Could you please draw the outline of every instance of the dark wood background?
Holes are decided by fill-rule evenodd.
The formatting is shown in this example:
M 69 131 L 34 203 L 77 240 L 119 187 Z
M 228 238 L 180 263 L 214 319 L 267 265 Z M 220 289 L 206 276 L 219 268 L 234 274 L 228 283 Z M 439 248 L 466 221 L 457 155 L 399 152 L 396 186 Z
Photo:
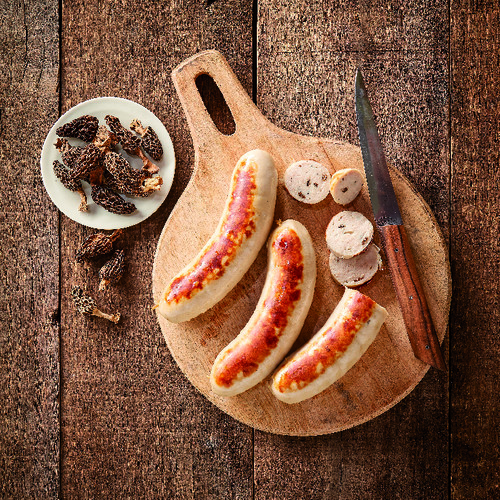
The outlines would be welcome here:
M 500 280 L 499 243 L 499 99 L 500 7 L 495 1 L 240 0 L 117 1 L 5 0 L 0 11 L 0 321 L 0 498 L 344 499 L 488 499 L 500 496 L 498 425 L 499 284 Z M 449 368 L 447 375 L 431 369 L 415 390 L 394 408 L 366 424 L 340 433 L 314 438 L 296 438 L 265 434 L 240 424 L 205 400 L 189 383 L 172 360 L 151 309 L 151 271 L 156 242 L 169 213 L 190 178 L 194 150 L 169 73 L 187 57 L 206 48 L 220 49 L 264 114 L 278 126 L 307 135 L 325 136 L 357 143 L 352 88 L 356 65 L 363 68 L 389 160 L 416 185 L 435 213 L 449 245 L 453 277 L 453 294 L 449 333 L 444 342 Z M 129 98 L 151 109 L 166 124 L 174 144 L 178 166 L 172 191 L 162 208 L 146 222 L 127 230 L 128 275 L 101 303 L 104 309 L 122 311 L 123 319 L 118 326 L 76 314 L 68 297 L 72 284 L 83 282 L 96 291 L 95 268 L 75 264 L 74 250 L 91 231 L 62 216 L 44 192 L 38 160 L 45 135 L 59 115 L 82 100 L 107 95 Z M 208 92 L 211 108 L 218 110 L 216 98 Z

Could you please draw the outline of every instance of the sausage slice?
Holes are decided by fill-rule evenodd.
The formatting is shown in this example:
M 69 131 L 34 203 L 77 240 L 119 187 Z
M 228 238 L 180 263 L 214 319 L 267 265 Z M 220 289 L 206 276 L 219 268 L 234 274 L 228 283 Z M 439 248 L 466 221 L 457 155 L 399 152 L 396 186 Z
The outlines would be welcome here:
M 326 232 L 326 240 L 329 250 L 336 256 L 343 259 L 349 259 L 361 253 L 370 243 L 373 237 L 373 225 L 365 216 L 358 212 L 352 211 L 342 211 L 333 217 L 328 226 Z
M 360 254 L 349 259 L 342 259 L 331 253 L 329 260 L 329 265 L 333 278 L 340 284 L 347 287 L 357 287 L 369 281 L 376 273 L 382 264 L 379 249 L 376 245 L 372 243 Z
M 309 204 L 315 204 L 325 199 L 329 192 L 330 178 L 330 174 L 326 167 L 316 161 L 308 160 L 301 160 L 290 165 L 285 172 L 284 180 L 286 188 L 292 197 L 299 201 Z
M 335 202 L 341 205 L 345 205 L 351 203 L 359 194 L 363 184 L 363 178 L 360 172 L 355 169 L 349 168 L 347 169 L 343 169 L 338 171 L 332 176 L 330 184 L 330 192 Z

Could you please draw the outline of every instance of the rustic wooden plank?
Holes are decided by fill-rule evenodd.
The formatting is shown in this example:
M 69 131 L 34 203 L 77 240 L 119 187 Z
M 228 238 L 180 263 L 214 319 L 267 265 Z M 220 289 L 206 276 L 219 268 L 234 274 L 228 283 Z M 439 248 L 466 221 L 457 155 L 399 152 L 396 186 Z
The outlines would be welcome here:
M 377 499 L 392 498 L 397 499 L 420 498 L 444 499 L 448 497 L 447 465 L 448 435 L 446 427 L 442 425 L 442 405 L 432 402 L 437 398 L 434 381 L 426 376 L 410 395 L 401 401 L 397 406 L 373 420 L 353 429 L 330 435 L 312 438 L 292 438 L 255 432 L 255 499 L 271 499 L 274 492 L 279 491 L 279 499 L 303 498 L 308 499 Z M 426 409 L 417 419 L 415 407 L 419 404 L 425 404 Z M 440 456 L 445 462 L 440 467 L 436 467 L 433 456 Z M 438 373 L 440 379 L 446 379 L 445 375 Z M 439 431 L 433 430 L 438 425 Z
M 500 460 L 498 436 L 499 412 L 497 361 L 500 348 L 498 338 L 500 327 L 499 299 L 500 293 L 499 231 L 500 207 L 498 192 L 500 184 L 498 119 L 500 112 L 498 93 L 500 82 L 498 55 L 500 48 L 500 16 L 497 4 L 489 2 L 465 2 L 453 1 L 451 5 L 451 84 L 452 88 L 451 115 L 452 150 L 452 218 L 451 234 L 452 266 L 455 280 L 450 342 L 451 404 L 451 465 L 452 497 L 458 499 L 498 497 L 500 479 L 499 466 Z
M 251 91 L 252 61 L 252 8 L 248 2 L 217 2 L 208 7 L 198 0 L 185 2 L 64 2 L 62 44 L 63 63 L 62 80 L 63 111 L 85 99 L 102 95 L 122 96 L 137 101 L 151 110 L 164 122 L 172 137 L 177 159 L 176 175 L 171 193 L 160 211 L 140 225 L 126 230 L 127 276 L 105 297 L 97 293 L 96 269 L 74 264 L 74 251 L 89 231 L 62 217 L 62 223 L 62 415 L 63 446 L 62 491 L 66 497 L 86 496 L 98 498 L 131 497 L 164 498 L 252 498 L 252 430 L 222 413 L 197 393 L 177 367 L 170 355 L 152 312 L 151 269 L 157 240 L 170 211 L 189 179 L 194 158 L 191 139 L 170 76 L 171 70 L 185 58 L 205 48 L 217 48 L 226 54 L 247 89 Z M 86 283 L 104 309 L 121 311 L 124 319 L 116 327 L 96 319 L 77 316 L 68 297 L 72 283 Z
M 344 140 L 357 144 L 353 92 L 355 67 L 362 67 L 376 115 L 380 133 L 389 161 L 414 182 L 435 213 L 445 236 L 449 235 L 449 163 L 447 113 L 448 100 L 447 9 L 431 2 L 394 4 L 345 2 L 326 4 L 322 2 L 264 2 L 259 2 L 257 104 L 275 124 L 295 132 Z M 320 439 L 300 440 L 255 432 L 255 472 L 256 498 L 267 498 L 279 488 L 281 498 L 295 498 L 305 490 L 305 498 L 439 498 L 446 498 L 448 489 L 448 409 L 447 376 L 432 369 L 410 395 L 390 411 L 359 427 Z
M 58 2 L 47 0 L 43 2 L 29 1 L 23 2 L 13 1 L 3 2 L 0 18 L 0 164 L 3 194 L 0 198 L 0 229 L 2 236 L 0 243 L 0 395 L 0 498 L 59 498 L 59 353 L 58 292 L 59 288 L 58 235 L 58 214 L 44 190 L 40 173 L 39 158 L 43 141 L 58 112 Z

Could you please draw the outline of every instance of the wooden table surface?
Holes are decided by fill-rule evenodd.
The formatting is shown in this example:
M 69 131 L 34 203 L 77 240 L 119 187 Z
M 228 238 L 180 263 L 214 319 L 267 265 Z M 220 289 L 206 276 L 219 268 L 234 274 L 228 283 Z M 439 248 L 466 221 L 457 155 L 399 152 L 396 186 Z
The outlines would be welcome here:
M 429 1 L 211 0 L 159 1 L 5 0 L 0 17 L 0 147 L 2 190 L 0 197 L 0 322 L 0 498 L 338 499 L 488 499 L 500 496 L 498 424 L 499 281 L 499 84 L 500 22 L 498 1 Z M 434 211 L 449 246 L 454 287 L 449 330 L 444 343 L 449 373 L 430 370 L 412 393 L 392 409 L 363 425 L 335 434 L 311 438 L 277 436 L 253 430 L 221 412 L 194 389 L 172 360 L 152 310 L 151 274 L 154 251 L 164 223 L 190 177 L 194 158 L 192 141 L 170 77 L 172 69 L 189 56 L 210 47 L 222 52 L 262 112 L 275 124 L 290 131 L 358 143 L 353 102 L 354 68 L 362 66 L 389 161 L 412 181 Z M 127 231 L 128 274 L 100 303 L 103 309 L 122 311 L 123 319 L 117 326 L 76 314 L 69 296 L 72 284 L 87 284 L 96 291 L 95 268 L 75 263 L 75 250 L 91 230 L 74 223 L 56 209 L 43 188 L 38 161 L 44 138 L 59 115 L 83 100 L 108 95 L 130 98 L 152 110 L 166 125 L 175 146 L 177 169 L 172 191 L 158 213 Z M 228 124 L 215 94 L 206 86 L 207 105 L 223 130 Z

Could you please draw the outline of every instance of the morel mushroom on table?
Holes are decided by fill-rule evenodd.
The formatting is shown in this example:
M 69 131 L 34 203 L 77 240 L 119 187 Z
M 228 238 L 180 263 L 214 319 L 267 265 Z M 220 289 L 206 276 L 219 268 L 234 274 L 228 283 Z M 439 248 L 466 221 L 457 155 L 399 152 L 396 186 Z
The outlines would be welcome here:
M 84 293 L 80 286 L 74 286 L 71 293 L 73 301 L 79 313 L 87 315 L 91 315 L 104 318 L 116 324 L 120 319 L 121 315 L 118 313 L 111 315 L 105 313 L 101 311 L 97 308 L 96 301 L 92 298 Z
M 89 235 L 84 241 L 78 250 L 76 256 L 77 262 L 81 262 L 108 254 L 113 251 L 113 244 L 123 233 L 122 229 L 118 229 L 109 235 L 100 232 Z
M 124 273 L 125 269 L 125 255 L 124 250 L 116 250 L 114 254 L 110 260 L 100 269 L 99 274 L 100 283 L 99 284 L 99 290 L 106 290 L 110 284 L 116 283 L 120 280 Z

